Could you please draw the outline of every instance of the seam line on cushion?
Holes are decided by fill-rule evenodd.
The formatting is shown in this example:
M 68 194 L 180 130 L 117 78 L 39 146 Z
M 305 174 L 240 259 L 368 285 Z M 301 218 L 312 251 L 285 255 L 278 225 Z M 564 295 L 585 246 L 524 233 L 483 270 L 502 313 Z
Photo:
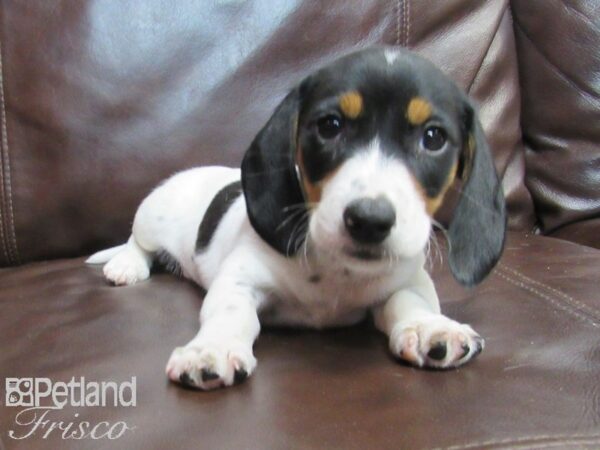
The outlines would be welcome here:
M 514 437 L 503 439 L 493 439 L 489 440 L 455 445 L 447 447 L 437 447 L 431 450 L 460 450 L 477 449 L 486 446 L 525 445 L 537 445 L 539 449 L 539 444 L 549 445 L 553 442 L 541 442 L 552 440 L 562 443 L 574 443 L 582 440 L 598 442 L 600 435 L 594 434 L 587 435 L 581 434 L 574 434 L 570 435 L 538 435 L 518 437 Z
M 6 237 L 5 228 L 6 224 L 5 217 L 5 209 L 4 200 L 5 196 L 4 179 L 4 162 L 2 150 L 2 143 L 0 140 L 0 244 L 7 266 L 11 265 L 11 259 L 8 252 L 8 243 Z M 0 96 L 3 96 L 3 90 L 0 84 Z M 0 49 L 0 66 L 1 64 L 2 53 Z M 2 72 L 0 69 L 0 80 L 2 76 Z M 3 131 L 0 131 L 3 141 Z M 0 116 L 4 112 L 0 111 Z
M 395 3 L 396 28 L 396 33 L 395 44 L 396 46 L 400 46 L 401 23 L 401 15 L 400 8 L 401 0 L 396 0 Z
M 591 316 L 594 316 L 594 319 L 600 319 L 600 311 L 595 309 L 592 307 L 577 300 L 571 296 L 565 293 L 546 284 L 531 278 L 509 267 L 504 264 L 500 263 L 499 266 L 505 271 L 507 271 L 517 276 L 522 280 L 541 287 L 548 290 L 561 297 L 568 303 L 569 303 L 574 307 L 583 310 Z
M 405 39 L 406 33 L 406 0 L 402 0 L 402 46 L 405 47 L 406 41 L 406 37 Z
M 404 47 L 408 47 L 410 31 L 410 0 L 395 0 L 396 30 L 395 45 Z
M 5 236 L 10 258 L 9 263 L 19 263 L 19 258 L 14 221 L 14 207 L 12 197 L 12 191 L 11 174 L 9 146 L 7 132 L 7 123 L 5 99 L 3 56 L 3 50 L 2 43 L 0 40 L 0 98 L 1 108 L 2 138 L 3 168 L 5 168 L 4 179 L 4 187 L 6 188 L 4 201 L 8 203 L 5 213 L 8 217 L 9 221 L 7 224 L 7 231 Z
M 496 39 L 498 34 L 506 15 L 508 10 L 508 6 L 506 6 L 500 17 L 496 26 L 493 34 L 480 62 L 476 72 L 472 80 L 469 84 L 466 91 L 469 95 L 479 77 L 484 64 L 491 50 L 493 44 Z
M 536 295 L 540 298 L 546 300 L 559 309 L 584 322 L 586 322 L 596 328 L 600 328 L 600 324 L 593 319 L 584 314 L 573 309 L 567 305 L 563 304 L 560 300 L 549 296 L 529 285 L 521 281 L 514 279 L 505 273 L 502 273 L 499 269 L 494 272 L 506 281 L 514 285 L 530 292 Z
M 11 265 L 11 258 L 9 253 L 8 244 L 6 237 L 7 231 L 5 233 L 5 227 L 7 227 L 6 219 L 5 193 L 4 170 L 5 165 L 3 149 L 4 147 L 4 131 L 3 128 L 0 132 L 2 135 L 2 139 L 0 142 L 0 161 L 1 165 L 0 170 L 0 235 L 4 257 L 7 265 Z M 1 41 L 0 44 L 0 98 L 3 97 L 2 69 L 1 68 L 2 60 Z M 0 109 L 0 114 L 3 119 L 4 109 Z
M 410 27 L 410 0 L 404 0 L 405 2 L 405 9 L 404 13 L 405 27 L 404 32 L 405 30 L 405 38 L 404 45 L 407 49 L 409 45 Z
M 4 164 L 0 153 L 0 165 L 1 163 L 0 172 L 0 241 L 2 249 L 3 254 L 7 265 L 10 265 L 10 259 L 7 252 L 7 245 L 5 237 L 4 228 L 4 206 L 2 200 L 4 197 Z
M 404 46 L 405 42 L 406 19 L 405 8 L 406 10 L 406 0 L 402 0 L 402 34 L 401 32 L 402 37 L 401 41 L 401 45 Z
M 570 448 L 576 448 L 580 450 L 583 448 L 597 449 L 597 446 L 600 442 L 600 438 L 580 438 L 582 439 L 571 440 L 557 441 L 553 441 L 534 444 L 520 445 L 515 446 L 511 445 L 510 447 L 504 447 L 505 449 L 528 450 L 535 450 L 551 448 L 559 448 L 563 449 Z

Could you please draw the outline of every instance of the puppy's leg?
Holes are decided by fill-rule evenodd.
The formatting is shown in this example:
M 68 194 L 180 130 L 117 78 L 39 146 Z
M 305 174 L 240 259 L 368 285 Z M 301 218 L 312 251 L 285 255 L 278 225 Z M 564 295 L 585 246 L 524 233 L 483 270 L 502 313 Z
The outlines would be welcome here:
M 260 331 L 260 327 L 257 310 L 261 302 L 261 295 L 251 287 L 229 276 L 223 274 L 213 282 L 206 296 L 200 315 L 200 331 L 186 346 L 175 348 L 166 366 L 166 372 L 170 380 L 192 387 L 207 390 L 230 385 L 241 381 L 252 374 L 256 366 L 256 360 L 253 354 L 252 346 Z
M 152 253 L 143 249 L 136 241 L 133 234 L 122 249 L 105 264 L 103 271 L 105 278 L 116 285 L 131 285 L 146 279 L 150 276 L 150 270 L 152 263 Z
M 162 249 L 173 237 L 179 231 L 172 221 L 168 221 L 164 218 L 171 218 L 175 216 L 173 204 L 177 201 L 177 190 L 172 188 L 172 178 L 151 192 L 142 202 L 136 212 L 132 228 L 132 235 L 122 249 L 107 262 L 103 269 L 105 278 L 116 285 L 131 285 L 149 278 L 152 264 L 156 252 Z
M 441 314 L 437 294 L 428 274 L 423 269 L 418 275 L 414 286 L 397 292 L 385 303 L 373 310 L 376 326 L 389 336 L 389 348 L 395 356 L 419 367 L 444 368 L 458 367 L 478 355 L 484 347 L 484 340 L 468 325 L 459 323 Z

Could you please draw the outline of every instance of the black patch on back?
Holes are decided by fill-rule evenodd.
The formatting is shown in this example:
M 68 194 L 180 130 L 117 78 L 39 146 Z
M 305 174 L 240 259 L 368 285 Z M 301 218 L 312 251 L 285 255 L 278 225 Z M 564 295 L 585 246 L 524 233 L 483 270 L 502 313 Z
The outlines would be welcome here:
M 236 181 L 224 187 L 215 195 L 206 212 L 199 227 L 196 245 L 196 252 L 200 252 L 207 248 L 210 243 L 215 232 L 221 220 L 232 204 L 242 193 L 241 181 Z

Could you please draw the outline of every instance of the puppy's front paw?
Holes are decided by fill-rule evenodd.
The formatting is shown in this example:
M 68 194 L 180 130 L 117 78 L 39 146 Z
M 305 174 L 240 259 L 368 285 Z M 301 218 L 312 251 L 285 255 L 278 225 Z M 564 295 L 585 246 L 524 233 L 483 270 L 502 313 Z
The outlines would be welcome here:
M 256 366 L 256 361 L 251 349 L 239 344 L 205 344 L 192 342 L 184 347 L 175 348 L 166 366 L 166 374 L 170 380 L 191 387 L 204 390 L 208 390 L 232 385 L 243 381 L 252 374 Z
M 395 356 L 416 366 L 442 369 L 458 367 L 477 356 L 484 349 L 484 341 L 469 325 L 461 324 L 442 315 L 429 315 L 421 319 L 411 322 L 401 323 L 394 327 L 390 336 L 390 349 Z

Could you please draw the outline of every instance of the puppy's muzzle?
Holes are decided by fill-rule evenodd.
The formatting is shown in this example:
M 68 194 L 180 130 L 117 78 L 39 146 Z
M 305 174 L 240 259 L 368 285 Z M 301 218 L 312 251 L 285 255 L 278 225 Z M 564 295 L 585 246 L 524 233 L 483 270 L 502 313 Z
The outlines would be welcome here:
M 343 213 L 344 224 L 349 234 L 355 242 L 362 244 L 380 244 L 387 238 L 396 221 L 396 214 L 393 206 L 389 200 L 384 196 L 380 196 L 376 198 L 370 198 L 366 197 L 355 200 L 348 204 Z

